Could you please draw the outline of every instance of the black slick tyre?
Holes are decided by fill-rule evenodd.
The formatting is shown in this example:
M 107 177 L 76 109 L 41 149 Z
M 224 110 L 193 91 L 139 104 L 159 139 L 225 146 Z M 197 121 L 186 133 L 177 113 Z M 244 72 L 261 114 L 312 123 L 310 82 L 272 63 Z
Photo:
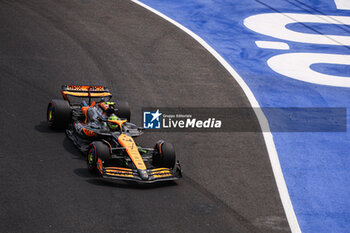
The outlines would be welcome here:
M 176 161 L 175 149 L 171 143 L 169 143 L 165 142 L 161 140 L 156 143 L 154 152 L 152 157 L 153 165 L 157 167 L 163 167 L 173 169 L 175 165 Z
M 117 110 L 116 108 L 116 115 L 120 118 L 127 119 L 128 122 L 130 122 L 131 114 L 129 103 L 125 101 L 117 101 L 116 106 Z
M 87 155 L 87 162 L 88 170 L 92 172 L 96 170 L 98 158 L 107 163 L 111 156 L 111 152 L 109 147 L 107 145 L 100 141 L 95 141 L 90 144 Z
M 69 103 L 65 100 L 54 99 L 49 102 L 47 110 L 47 120 L 48 126 L 54 129 L 58 130 L 62 130 L 66 128 L 67 127 L 71 120 L 71 116 L 72 112 Z

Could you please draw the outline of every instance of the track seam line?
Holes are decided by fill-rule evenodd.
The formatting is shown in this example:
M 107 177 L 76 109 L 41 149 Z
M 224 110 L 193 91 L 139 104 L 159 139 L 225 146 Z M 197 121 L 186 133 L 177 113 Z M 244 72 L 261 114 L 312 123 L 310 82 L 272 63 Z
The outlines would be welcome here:
M 232 76 L 238 83 L 243 90 L 247 97 L 256 115 L 260 125 L 267 149 L 272 168 L 279 193 L 284 210 L 290 227 L 293 233 L 297 233 L 301 232 L 292 204 L 285 181 L 280 164 L 278 156 L 275 145 L 273 140 L 273 136 L 270 130 L 268 122 L 258 102 L 250 89 L 239 74 L 232 68 L 226 60 L 207 43 L 199 36 L 184 26 L 160 12 L 137 0 L 131 0 L 131 1 L 161 17 L 179 28 L 189 35 L 199 43 L 213 55 L 223 66 Z
M 335 46 L 343 46 L 348 49 L 350 49 L 350 47 L 349 46 L 342 43 L 333 38 L 332 39 L 332 35 L 328 35 L 323 33 L 316 29 L 307 25 L 307 23 L 301 22 L 290 16 L 290 14 L 304 14 L 302 13 L 288 13 L 280 11 L 264 2 L 260 0 L 255 0 L 255 1 L 268 8 L 284 16 L 289 19 L 290 19 L 296 23 L 299 23 L 305 27 L 315 32 L 320 35 L 321 35 L 338 44 L 338 45 Z M 322 20 L 326 23 L 324 24 L 330 24 L 334 25 L 339 28 L 343 29 L 344 31 L 349 32 L 345 27 L 341 26 L 342 24 L 347 26 L 348 25 L 344 23 L 339 20 L 338 20 L 333 17 L 335 15 L 327 15 L 319 11 L 321 15 L 314 14 L 313 12 L 303 8 L 302 7 L 290 2 L 291 1 L 285 0 L 289 3 L 297 7 Z M 309 5 L 303 4 L 307 7 Z M 340 16 L 343 17 L 349 17 L 347 16 Z M 314 8 L 308 7 L 312 9 Z M 313 9 L 316 11 L 318 10 Z M 262 13 L 265 14 L 267 13 Z
M 291 0 L 286 0 L 286 1 L 295 6 L 301 9 L 302 10 L 309 12 L 311 14 L 315 15 L 313 11 L 314 11 L 322 15 L 327 16 L 332 20 L 330 21 L 326 21 L 332 24 L 334 23 L 332 22 L 337 22 L 341 24 L 334 24 L 336 27 L 340 28 L 345 31 L 349 33 L 350 32 L 349 29 L 350 29 L 349 25 L 344 23 L 341 21 L 334 18 L 332 17 L 336 15 L 329 15 L 321 11 L 316 9 L 309 5 L 298 0 L 294 0 L 300 4 L 300 5 L 299 5 L 295 3 L 290 1 Z M 303 7 L 309 8 L 309 10 L 302 7 L 301 5 L 305 6 Z M 345 17 L 347 17 L 346 15 Z

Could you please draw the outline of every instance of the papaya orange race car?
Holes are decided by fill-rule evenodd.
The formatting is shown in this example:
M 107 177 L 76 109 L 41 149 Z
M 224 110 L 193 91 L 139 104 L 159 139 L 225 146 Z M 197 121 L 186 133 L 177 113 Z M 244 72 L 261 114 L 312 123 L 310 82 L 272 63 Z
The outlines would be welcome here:
M 161 140 L 157 142 L 153 148 L 143 148 L 137 145 L 133 138 L 143 134 L 142 129 L 130 122 L 130 109 L 128 103 L 123 101 L 111 102 L 112 95 L 106 87 L 100 86 L 75 86 L 63 85 L 60 90 L 64 100 L 54 99 L 49 102 L 47 110 L 47 120 L 49 127 L 58 130 L 66 130 L 66 135 L 83 153 L 87 154 L 87 162 L 89 171 L 97 171 L 98 174 L 105 178 L 134 181 L 146 183 L 151 183 L 159 181 L 164 181 L 175 180 L 182 177 L 181 168 L 179 163 L 176 159 L 174 147 L 170 144 Z

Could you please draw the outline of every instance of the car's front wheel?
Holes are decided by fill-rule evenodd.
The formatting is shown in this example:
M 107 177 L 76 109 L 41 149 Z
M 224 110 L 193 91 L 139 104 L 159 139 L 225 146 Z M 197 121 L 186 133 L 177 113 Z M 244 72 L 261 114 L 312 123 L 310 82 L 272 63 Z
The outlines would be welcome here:
M 87 159 L 88 170 L 91 171 L 95 171 L 97 167 L 97 162 L 99 157 L 102 161 L 106 162 L 109 160 L 111 156 L 111 152 L 109 147 L 104 143 L 100 141 L 96 141 L 91 143 L 88 150 Z
M 175 165 L 176 161 L 175 149 L 171 143 L 163 142 L 165 141 L 161 140 L 157 142 L 155 146 L 154 151 L 152 158 L 152 164 L 157 167 L 163 167 L 173 169 Z

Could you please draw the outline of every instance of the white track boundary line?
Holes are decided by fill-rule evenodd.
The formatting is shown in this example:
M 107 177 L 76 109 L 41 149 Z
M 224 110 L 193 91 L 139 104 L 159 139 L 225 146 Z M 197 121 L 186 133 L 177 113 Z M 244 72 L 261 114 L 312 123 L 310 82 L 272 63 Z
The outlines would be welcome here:
M 264 139 L 266 144 L 275 179 L 284 209 L 290 228 L 293 233 L 297 233 L 301 232 L 289 195 L 280 164 L 278 156 L 273 139 L 273 136 L 270 130 L 268 122 L 260 106 L 252 92 L 248 86 L 240 76 L 228 63 L 224 58 L 220 55 L 208 44 L 200 37 L 196 34 L 187 28 L 170 18 L 160 12 L 137 0 L 130 0 L 133 2 L 141 6 L 154 13 L 173 24 L 185 32 L 192 37 L 211 53 L 225 68 L 232 76 L 236 80 L 243 90 L 247 97 L 258 119 L 260 126 L 262 130 Z

